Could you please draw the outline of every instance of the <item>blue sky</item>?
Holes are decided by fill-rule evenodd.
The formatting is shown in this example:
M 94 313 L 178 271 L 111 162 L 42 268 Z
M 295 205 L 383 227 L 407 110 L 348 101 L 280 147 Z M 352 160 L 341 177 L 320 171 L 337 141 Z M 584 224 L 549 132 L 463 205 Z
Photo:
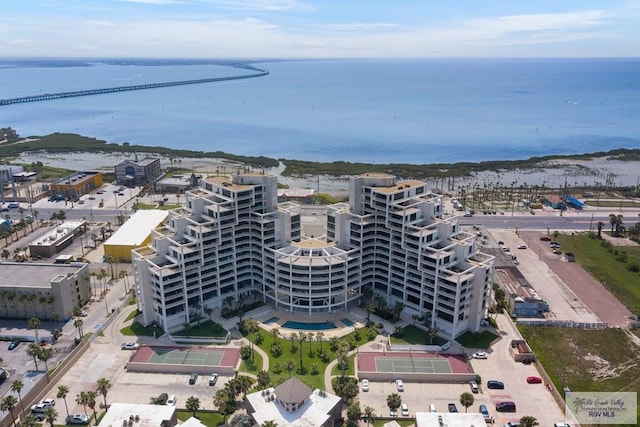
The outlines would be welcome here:
M 0 11 L 0 57 L 146 57 L 199 58 L 307 58 L 430 57 L 640 57 L 640 2 L 615 0 L 258 0 L 2 0 Z

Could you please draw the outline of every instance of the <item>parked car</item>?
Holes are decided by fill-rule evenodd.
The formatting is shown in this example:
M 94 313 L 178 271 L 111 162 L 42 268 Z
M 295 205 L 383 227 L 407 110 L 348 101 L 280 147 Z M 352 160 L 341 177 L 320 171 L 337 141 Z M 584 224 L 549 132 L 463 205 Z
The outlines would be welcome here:
M 168 399 L 167 398 L 166 405 L 171 406 L 175 406 L 176 404 L 177 399 L 175 395 L 171 395 Z
M 123 350 L 135 350 L 139 349 L 140 345 L 138 343 L 130 342 L 125 342 L 127 343 L 122 343 L 121 348 Z
M 487 381 L 487 388 L 492 389 L 504 389 L 504 383 L 500 381 L 494 380 L 491 380 Z
M 541 236 L 540 239 L 540 241 L 551 241 L 551 238 L 548 236 Z
M 404 387 L 403 380 L 399 379 L 395 380 L 397 391 L 401 392 L 404 391 Z
M 55 406 L 55 400 L 51 399 L 46 399 L 41 401 L 36 404 L 31 406 L 31 411 L 34 412 L 44 412 L 48 409 L 54 406 Z
M 457 407 L 455 403 L 449 403 L 448 406 L 448 411 L 451 413 L 457 413 L 458 411 Z
M 510 401 L 504 401 L 496 403 L 495 408 L 496 406 L 496 411 L 501 412 L 516 412 L 516 406 L 514 402 Z
M 212 373 L 209 378 L 209 383 L 208 381 L 209 386 L 214 386 L 216 383 L 218 379 L 218 374 L 216 373 Z
M 472 393 L 479 393 L 479 389 L 478 385 L 475 381 L 471 381 L 470 384 L 470 386 Z
M 523 244 L 519 245 L 518 244 L 517 249 L 527 249 L 527 245 Z
M 485 352 L 477 352 L 472 355 L 472 358 L 477 359 L 486 359 L 488 358 L 488 354 Z
M 482 404 L 480 405 L 479 406 L 479 411 L 482 415 L 486 422 L 487 421 L 491 419 L 491 418 L 487 408 L 486 405 Z
M 507 421 L 509 422 L 505 423 L 504 427 L 518 427 L 520 426 L 520 422 L 518 421 Z
M 13 350 L 20 345 L 20 341 L 13 341 L 9 344 L 8 349 L 9 350 Z
M 530 384 L 538 384 L 542 383 L 542 378 L 535 376 L 530 376 L 525 380 Z
M 89 423 L 89 419 L 87 415 L 83 414 L 74 414 L 66 417 L 66 423 L 69 424 L 80 424 L 84 425 Z
M 362 391 L 366 392 L 369 391 L 369 381 L 367 379 L 363 379 L 361 383 L 362 385 Z
M 406 417 L 410 416 L 409 415 L 408 405 L 406 403 L 402 403 L 401 408 L 401 410 L 402 416 Z
M 196 373 L 192 373 L 189 378 L 188 382 L 190 385 L 194 385 L 196 383 L 198 376 L 198 374 Z

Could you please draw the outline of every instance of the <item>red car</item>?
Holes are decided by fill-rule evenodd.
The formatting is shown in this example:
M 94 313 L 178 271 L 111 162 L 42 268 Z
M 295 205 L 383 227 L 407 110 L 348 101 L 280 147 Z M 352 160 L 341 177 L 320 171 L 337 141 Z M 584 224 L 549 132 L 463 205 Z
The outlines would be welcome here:
M 542 383 L 542 378 L 535 376 L 530 376 L 525 380 L 530 384 L 537 384 Z
M 540 241 L 551 241 L 551 238 L 547 236 L 541 236 L 540 239 Z

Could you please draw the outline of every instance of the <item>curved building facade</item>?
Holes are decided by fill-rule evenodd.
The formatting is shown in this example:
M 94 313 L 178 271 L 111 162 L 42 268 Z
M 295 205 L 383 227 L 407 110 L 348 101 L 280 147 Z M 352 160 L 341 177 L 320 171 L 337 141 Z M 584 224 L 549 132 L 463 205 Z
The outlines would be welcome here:
M 442 218 L 442 196 L 429 192 L 422 181 L 398 181 L 396 177 L 384 174 L 365 174 L 351 179 L 349 202 L 328 206 L 326 237 L 320 238 L 302 237 L 299 205 L 289 202 L 277 204 L 277 178 L 264 174 L 244 173 L 231 177 L 204 178 L 199 189 L 186 192 L 186 207 L 171 211 L 166 225 L 154 231 L 152 245 L 131 251 L 143 320 L 147 324 L 155 322 L 168 331 L 177 330 L 201 317 L 206 310 L 232 306 L 241 301 L 259 299 L 279 310 L 310 315 L 348 311 L 350 305 L 360 303 L 363 293 L 392 306 L 400 304 L 406 312 L 428 317 L 442 335 L 456 336 L 467 330 L 478 330 L 485 312 L 493 275 L 493 258 L 475 250 L 475 235 L 460 230 L 456 218 Z

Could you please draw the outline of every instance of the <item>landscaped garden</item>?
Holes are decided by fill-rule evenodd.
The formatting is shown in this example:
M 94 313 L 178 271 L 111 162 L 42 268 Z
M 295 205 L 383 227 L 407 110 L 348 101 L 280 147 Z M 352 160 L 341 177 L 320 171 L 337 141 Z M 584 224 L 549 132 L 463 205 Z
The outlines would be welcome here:
M 499 336 L 487 330 L 477 333 L 475 333 L 468 331 L 457 337 L 456 340 L 459 344 L 466 348 L 479 348 L 483 349 L 490 348 L 491 343 Z
M 262 328 L 252 319 L 245 319 L 242 331 L 244 335 L 263 350 L 269 357 L 269 372 L 272 384 L 279 384 L 294 376 L 299 379 L 313 389 L 317 388 L 325 390 L 329 387 L 324 384 L 324 372 L 331 361 L 339 359 L 341 353 L 352 350 L 375 338 L 376 334 L 368 334 L 367 328 L 358 329 L 339 339 L 334 337 L 328 340 L 322 331 L 316 333 L 294 332 L 282 333 L 276 328 L 269 331 Z M 349 364 L 349 357 L 345 355 L 345 358 Z
M 431 328 L 427 330 L 418 327 L 414 325 L 408 325 L 403 328 L 397 328 L 391 336 L 391 344 L 408 345 L 435 345 L 442 346 L 448 341 L 437 335 L 437 330 Z
M 186 327 L 182 330 L 173 334 L 174 336 L 189 337 L 202 337 L 225 338 L 229 332 L 219 324 L 211 320 L 207 320 L 203 322 L 195 325 L 184 326 Z

